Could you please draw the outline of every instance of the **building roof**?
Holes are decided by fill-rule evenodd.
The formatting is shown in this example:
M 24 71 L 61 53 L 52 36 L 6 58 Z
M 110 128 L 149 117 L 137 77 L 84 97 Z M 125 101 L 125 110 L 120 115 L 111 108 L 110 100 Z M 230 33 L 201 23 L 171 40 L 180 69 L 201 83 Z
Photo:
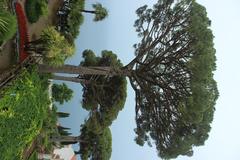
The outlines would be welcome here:
M 59 157 L 65 160 L 77 160 L 73 149 L 71 145 L 67 146 L 63 147 L 65 148 L 56 149 L 54 150 L 54 154 L 61 156 Z
M 74 155 L 71 160 L 77 160 L 77 159 L 76 155 Z

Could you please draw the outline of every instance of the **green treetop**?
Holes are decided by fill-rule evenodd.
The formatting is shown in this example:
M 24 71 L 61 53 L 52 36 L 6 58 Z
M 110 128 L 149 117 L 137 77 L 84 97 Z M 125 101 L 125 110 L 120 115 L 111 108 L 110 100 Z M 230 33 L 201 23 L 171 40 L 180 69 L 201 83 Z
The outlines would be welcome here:
M 62 85 L 57 84 L 53 84 L 52 89 L 52 94 L 53 100 L 59 102 L 61 104 L 65 103 L 63 102 L 68 102 L 73 96 L 73 91 L 70 89 L 69 89 L 65 83 L 60 84 Z
M 84 10 L 83 8 L 82 12 L 88 13 L 95 14 L 94 22 L 95 21 L 100 21 L 104 19 L 108 16 L 108 12 L 107 9 L 102 6 L 102 4 L 98 3 L 92 5 L 94 9 L 95 10 L 90 11 L 88 10 Z
M 104 126 L 110 126 L 113 120 L 117 118 L 118 113 L 124 106 L 127 94 L 126 91 L 126 84 L 127 86 L 126 78 L 122 76 L 89 76 L 85 75 L 80 77 L 91 82 L 83 85 L 83 105 L 82 103 L 83 108 L 96 112 L 97 111 L 100 115 L 100 122 Z M 83 66 L 103 66 L 120 67 L 124 66 L 113 52 L 109 51 L 102 51 L 101 57 L 96 56 L 91 50 L 85 50 L 83 53 L 83 60 L 80 65 Z
M 85 126 L 81 129 L 81 139 L 85 141 L 80 142 L 80 151 L 75 153 L 79 153 L 81 155 L 81 159 L 86 160 L 88 160 L 90 156 L 91 158 L 89 159 L 94 160 L 108 160 L 111 158 L 112 148 L 112 137 L 110 128 L 108 127 L 102 130 L 103 131 L 99 134 L 94 133 Z

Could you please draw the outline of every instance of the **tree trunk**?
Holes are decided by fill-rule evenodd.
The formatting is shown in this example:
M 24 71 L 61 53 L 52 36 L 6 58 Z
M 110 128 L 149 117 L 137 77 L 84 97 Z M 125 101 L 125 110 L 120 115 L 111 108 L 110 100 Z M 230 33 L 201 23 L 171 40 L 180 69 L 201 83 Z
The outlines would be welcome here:
M 73 152 L 77 155 L 78 153 L 80 155 L 81 154 L 80 150 L 79 151 L 75 151 Z
M 71 142 L 69 143 L 73 142 L 72 143 L 78 142 L 83 143 L 81 142 L 86 143 L 86 141 L 80 139 L 80 136 L 55 136 L 57 137 L 52 137 L 51 140 L 53 142 L 59 142 L 57 143 L 66 142 Z
M 112 67 L 86 67 L 70 65 L 65 65 L 58 67 L 51 66 L 40 64 L 38 66 L 38 71 L 42 73 L 62 73 L 71 74 L 88 75 L 99 75 L 116 76 L 131 76 L 131 69 L 130 71 L 126 69 L 120 69 L 122 68 L 117 69 Z
M 97 14 L 96 13 L 95 11 L 84 10 L 81 10 L 81 12 L 89 13 L 93 14 Z
M 83 84 L 88 84 L 91 82 L 88 80 L 81 79 L 77 77 L 69 77 L 63 76 L 53 75 L 52 78 L 54 80 L 59 80 L 73 82 Z
M 41 39 L 34 40 L 26 43 L 26 45 L 36 45 L 44 43 L 46 41 L 44 41 L 40 38 Z

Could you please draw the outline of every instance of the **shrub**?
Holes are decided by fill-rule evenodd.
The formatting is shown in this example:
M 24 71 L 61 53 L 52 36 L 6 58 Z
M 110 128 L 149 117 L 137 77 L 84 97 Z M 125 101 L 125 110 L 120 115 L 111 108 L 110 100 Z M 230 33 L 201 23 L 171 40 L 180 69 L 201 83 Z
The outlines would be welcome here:
M 28 19 L 30 23 L 34 23 L 38 21 L 39 17 L 43 15 L 47 15 L 48 11 L 47 5 L 47 1 L 43 0 L 28 0 L 26 3 L 25 8 L 27 16 Z

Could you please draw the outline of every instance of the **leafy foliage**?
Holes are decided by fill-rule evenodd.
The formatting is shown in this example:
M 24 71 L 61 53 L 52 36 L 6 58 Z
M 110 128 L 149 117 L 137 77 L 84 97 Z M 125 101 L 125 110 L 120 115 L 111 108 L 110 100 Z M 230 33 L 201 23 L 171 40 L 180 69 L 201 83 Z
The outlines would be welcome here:
M 46 87 L 47 79 L 41 79 L 35 70 L 29 72 L 25 70 L 17 80 L 4 92 L 0 102 L 0 147 L 0 159 L 4 160 L 15 159 L 21 159 L 22 153 L 23 151 L 36 137 L 39 134 L 43 124 L 43 119 L 45 119 L 47 115 L 47 111 L 49 106 L 49 101 L 47 89 Z
M 2 42 L 9 39 L 13 37 L 13 36 L 16 32 L 17 23 L 16 21 L 16 17 L 7 11 L 3 9 L 1 9 L 2 8 L 4 7 L 0 7 L 0 37 L 0 42 Z
M 73 91 L 67 87 L 68 86 L 64 83 L 60 84 L 62 85 L 57 84 L 53 84 L 52 89 L 52 94 L 53 100 L 59 102 L 61 104 L 65 103 L 63 102 L 68 102 L 73 96 Z M 59 116 L 66 116 L 69 114 L 65 113 L 67 114 L 61 113 L 59 113 Z
M 94 21 L 100 21 L 104 19 L 108 16 L 108 12 L 107 9 L 102 6 L 102 4 L 98 3 L 92 5 L 94 9 L 94 13 L 95 15 Z
M 134 45 L 136 57 L 127 67 L 137 70 L 131 79 L 131 83 L 136 93 L 137 102 L 136 107 L 136 111 L 137 115 L 136 119 L 137 127 L 135 131 L 138 136 L 135 139 L 138 144 L 143 145 L 144 141 L 151 142 L 150 137 L 154 140 L 160 157 L 168 159 L 175 158 L 179 155 L 185 155 L 192 156 L 192 146 L 203 145 L 208 136 L 210 129 L 210 123 L 212 122 L 215 102 L 218 96 L 217 85 L 213 78 L 213 72 L 216 68 L 215 63 L 215 50 L 213 47 L 213 35 L 209 28 L 210 24 L 205 8 L 197 3 L 193 0 L 171 1 L 160 0 L 154 5 L 153 9 L 149 9 L 146 5 L 141 7 L 136 11 L 138 18 L 135 23 L 136 30 L 142 39 L 140 43 Z
M 117 76 L 108 77 L 106 76 L 83 76 L 83 78 L 92 82 L 83 86 L 83 101 L 82 105 L 84 109 L 98 111 L 101 117 L 99 120 L 102 125 L 106 127 L 111 125 L 112 121 L 116 119 L 119 111 L 124 107 L 125 102 L 127 94 L 126 89 L 127 82 L 125 77 Z M 81 66 L 102 66 L 121 67 L 122 63 L 118 60 L 116 55 L 110 51 L 102 51 L 102 56 L 100 57 L 96 56 L 91 50 L 85 50 L 83 53 L 84 60 L 81 62 Z
M 126 93 L 126 87 L 127 83 L 125 77 L 117 76 L 84 76 L 80 77 L 90 81 L 90 83 L 83 85 L 83 108 L 90 110 L 90 117 L 82 127 L 80 138 L 84 141 L 80 143 L 80 150 L 79 152 L 83 160 L 87 160 L 89 158 L 93 160 L 109 160 L 111 156 L 112 147 L 111 134 L 109 127 L 112 123 L 117 117 L 119 112 L 124 106 L 127 94 Z M 123 65 L 114 53 L 110 51 L 102 51 L 101 57 L 96 56 L 91 50 L 85 50 L 83 53 L 84 60 L 79 64 L 82 66 L 101 66 L 122 67 Z
M 111 158 L 112 148 L 112 137 L 111 132 L 109 127 L 103 129 L 101 134 L 97 134 L 92 132 L 92 130 L 89 130 L 86 124 L 81 130 L 81 139 L 87 142 L 84 142 L 80 143 L 80 151 L 81 159 L 86 160 L 88 160 L 89 157 L 92 157 L 89 159 L 96 160 L 108 160 Z
M 70 10 L 68 18 L 68 22 L 70 35 L 69 36 L 73 38 L 71 39 L 75 39 L 79 34 L 79 32 L 80 24 L 81 26 L 84 20 L 84 18 L 81 12 L 82 8 L 83 10 L 85 5 L 85 0 L 71 0 L 70 3 Z
M 8 0 L 1 0 L 0 3 L 0 7 L 1 11 L 8 11 L 9 9 L 9 5 L 7 4 L 9 4 Z
M 42 151 L 43 149 L 45 153 L 51 153 L 53 151 L 54 147 L 55 144 L 50 140 L 50 137 L 54 135 L 58 135 L 59 133 L 57 129 L 58 129 L 56 124 L 57 124 L 58 117 L 57 114 L 57 110 L 56 106 L 53 105 L 51 110 L 49 107 L 47 114 L 47 116 L 43 120 L 43 124 L 41 130 L 41 132 L 37 139 L 38 142 L 37 143 L 41 148 Z
M 35 41 L 28 43 L 26 48 L 29 52 L 30 51 L 36 52 L 43 55 L 44 57 L 44 62 L 50 65 L 54 66 L 58 66 L 63 65 L 65 60 L 74 54 L 74 50 L 75 50 L 74 46 L 70 45 L 64 37 L 53 28 L 55 27 L 48 27 L 42 31 L 41 38 Z
M 48 10 L 47 6 L 48 2 L 45 0 L 28 0 L 27 2 L 26 0 L 25 8 L 26 14 L 29 21 L 29 22 L 34 23 L 38 21 L 39 17 L 43 15 L 47 15 L 48 14 Z

